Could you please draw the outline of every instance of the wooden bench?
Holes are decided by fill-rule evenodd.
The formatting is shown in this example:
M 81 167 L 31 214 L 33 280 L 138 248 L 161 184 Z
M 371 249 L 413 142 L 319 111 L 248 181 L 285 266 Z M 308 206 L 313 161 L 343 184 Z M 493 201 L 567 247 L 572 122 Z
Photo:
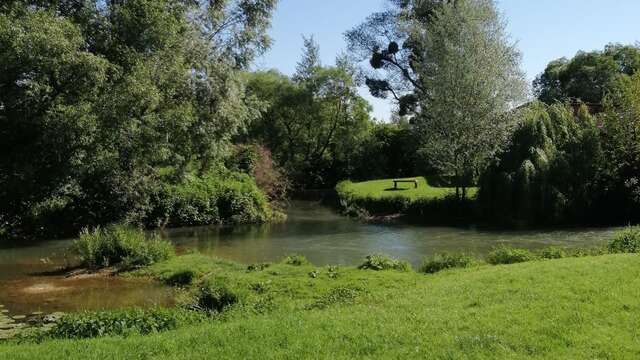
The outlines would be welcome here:
M 413 183 L 415 188 L 417 189 L 418 187 L 418 181 L 414 179 L 394 179 L 393 181 L 394 185 L 394 189 L 398 189 L 398 184 L 401 183 Z

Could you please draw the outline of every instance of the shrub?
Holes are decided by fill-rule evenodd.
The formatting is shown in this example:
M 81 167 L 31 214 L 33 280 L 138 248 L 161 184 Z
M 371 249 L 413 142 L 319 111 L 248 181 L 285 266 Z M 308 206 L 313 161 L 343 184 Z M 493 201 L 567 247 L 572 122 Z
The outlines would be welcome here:
M 390 270 L 411 271 L 411 266 L 408 262 L 395 259 L 387 255 L 381 254 L 375 254 L 367 256 L 365 261 L 358 269 L 373 270 L 377 271 Z
M 528 250 L 524 249 L 517 249 L 506 246 L 500 246 L 489 253 L 487 258 L 487 262 L 494 265 L 503 264 L 509 264 L 520 263 L 535 260 L 536 256 Z
M 290 255 L 286 257 L 283 261 L 285 264 L 295 266 L 300 266 L 309 265 L 310 263 L 306 258 L 305 256 L 301 255 Z
M 196 300 L 194 307 L 201 310 L 210 311 L 221 312 L 229 307 L 239 303 L 243 296 L 238 290 L 231 289 L 229 285 L 225 283 L 224 279 L 214 278 L 206 281 L 200 286 L 196 293 Z
M 441 254 L 437 254 L 430 258 L 425 259 L 421 268 L 421 272 L 430 273 L 436 273 L 443 270 L 455 268 L 467 268 L 472 266 L 475 262 L 471 256 L 460 253 L 443 253 Z
M 78 240 L 74 241 L 71 251 L 80 257 L 82 265 L 94 269 L 106 267 L 113 265 L 119 265 L 125 268 L 129 268 L 148 265 L 171 258 L 175 255 L 175 251 L 171 243 L 162 239 L 156 234 L 148 237 L 142 230 L 120 225 L 116 225 L 105 228 L 97 228 L 92 231 L 86 229 L 82 231 Z
M 537 256 L 542 259 L 559 259 L 564 258 L 569 256 L 569 254 L 564 249 L 557 247 L 547 247 L 537 252 Z
M 197 276 L 196 272 L 192 270 L 182 270 L 172 274 L 168 277 L 164 279 L 165 283 L 172 286 L 187 286 L 192 284 Z
M 149 310 L 137 309 L 128 309 L 126 310 L 90 312 L 83 312 L 64 315 L 50 331 L 46 333 L 46 337 L 52 338 L 71 339 L 91 338 L 105 336 L 127 336 L 137 334 L 144 335 L 157 332 L 171 330 L 183 325 L 201 321 L 205 318 L 203 314 L 191 311 L 176 309 L 153 309 Z
M 144 222 L 150 226 L 164 225 L 173 227 L 186 226 L 197 226 L 227 223 L 239 224 L 244 223 L 264 223 L 276 215 L 271 209 L 264 193 L 257 187 L 255 182 L 249 175 L 232 172 L 224 175 L 216 174 L 209 174 L 201 177 L 195 176 L 190 176 L 183 182 L 176 184 L 164 184 L 160 190 L 153 196 L 152 209 Z
M 608 249 L 610 253 L 640 253 L 640 226 L 629 226 L 623 230 L 618 232 L 614 237 L 608 244 Z

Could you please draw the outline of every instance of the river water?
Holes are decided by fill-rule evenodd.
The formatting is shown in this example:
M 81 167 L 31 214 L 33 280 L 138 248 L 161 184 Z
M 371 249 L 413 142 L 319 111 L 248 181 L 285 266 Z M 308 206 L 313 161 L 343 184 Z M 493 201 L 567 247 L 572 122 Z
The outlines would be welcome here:
M 314 202 L 297 201 L 292 203 L 288 212 L 288 219 L 285 223 L 221 228 L 184 228 L 165 231 L 163 235 L 170 239 L 181 252 L 196 249 L 201 253 L 245 263 L 276 261 L 289 254 L 303 254 L 314 264 L 356 265 L 362 262 L 366 254 L 383 253 L 417 264 L 425 257 L 443 251 L 461 251 L 481 256 L 500 244 L 532 249 L 550 246 L 590 246 L 604 244 L 618 228 L 520 231 L 484 230 L 468 227 L 464 228 L 366 224 L 340 216 L 330 209 Z M 116 277 L 97 277 L 65 278 L 64 274 L 51 272 L 65 263 L 65 250 L 73 240 L 56 240 L 23 247 L 0 247 L 0 303 L 13 314 L 26 314 L 36 311 L 70 311 L 84 309 L 98 309 L 131 306 L 169 305 L 172 301 L 172 290 L 153 283 Z

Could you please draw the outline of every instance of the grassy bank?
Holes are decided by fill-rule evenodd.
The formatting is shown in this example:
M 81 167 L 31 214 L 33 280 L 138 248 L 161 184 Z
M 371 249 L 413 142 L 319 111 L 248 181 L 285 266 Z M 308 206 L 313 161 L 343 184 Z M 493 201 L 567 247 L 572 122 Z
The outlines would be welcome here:
M 54 340 L 40 344 L 0 345 L 0 359 L 37 359 L 224 358 L 432 358 L 436 359 L 481 358 L 635 358 L 640 352 L 638 318 L 640 314 L 640 267 L 637 255 L 611 255 L 531 262 L 504 266 L 479 266 L 429 275 L 398 270 L 378 271 L 351 268 L 315 267 L 294 256 L 279 264 L 255 264 L 249 267 L 196 255 L 188 255 L 157 264 L 138 272 L 134 276 L 150 276 L 169 283 L 178 283 L 190 291 L 199 291 L 203 283 L 225 283 L 224 290 L 235 296 L 235 304 L 221 315 L 201 324 L 147 336 L 109 337 L 86 340 Z
M 467 188 L 468 199 L 463 201 L 456 198 L 455 188 L 434 186 L 426 179 L 422 177 L 414 178 L 418 183 L 417 189 L 412 183 L 399 183 L 397 190 L 394 186 L 393 179 L 385 179 L 356 183 L 345 181 L 338 184 L 336 188 L 341 207 L 346 214 L 367 218 L 373 216 L 396 214 L 403 214 L 413 221 L 427 223 L 454 223 L 462 219 L 467 219 L 473 217 L 473 200 L 476 196 L 477 188 Z
M 455 195 L 455 188 L 449 187 L 437 187 L 432 185 L 423 177 L 410 178 L 405 180 L 415 180 L 419 183 L 417 189 L 412 183 L 399 183 L 397 190 L 394 186 L 393 179 L 384 179 L 355 183 L 349 181 L 341 183 L 338 187 L 340 192 L 351 197 L 362 198 L 380 199 L 401 197 L 414 201 L 442 199 L 450 196 Z M 467 190 L 470 197 L 474 197 L 477 190 L 476 188 L 471 188 Z

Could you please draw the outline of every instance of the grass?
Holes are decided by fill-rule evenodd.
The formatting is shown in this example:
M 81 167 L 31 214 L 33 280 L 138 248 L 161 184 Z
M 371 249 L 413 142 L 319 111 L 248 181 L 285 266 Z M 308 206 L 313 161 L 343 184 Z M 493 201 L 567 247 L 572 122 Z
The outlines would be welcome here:
M 223 282 L 228 289 L 238 289 L 238 303 L 215 320 L 149 336 L 111 337 L 82 340 L 58 340 L 35 344 L 0 344 L 0 359 L 132 359 L 216 358 L 271 359 L 327 358 L 336 359 L 371 358 L 488 359 L 500 358 L 533 359 L 582 358 L 597 359 L 637 358 L 640 353 L 640 263 L 636 254 L 610 255 L 530 262 L 512 265 L 486 266 L 452 270 L 432 275 L 399 271 L 370 271 L 353 268 L 318 267 L 308 264 L 294 266 L 283 263 L 249 267 L 192 254 L 172 259 L 139 271 L 133 275 L 167 279 L 189 267 L 195 272 L 198 282 Z
M 405 183 L 398 184 L 398 189 L 394 189 L 393 179 L 386 179 L 355 183 L 347 181 L 339 185 L 339 192 L 347 193 L 356 198 L 364 198 L 377 199 L 401 197 L 413 200 L 425 200 L 442 199 L 455 194 L 455 188 L 445 187 L 438 187 L 430 185 L 424 177 L 410 178 L 418 181 L 418 188 L 416 189 L 413 184 Z M 477 190 L 476 188 L 468 188 L 468 197 L 475 197 Z
M 147 235 L 143 230 L 122 225 L 113 225 L 105 228 L 86 229 L 82 231 L 78 239 L 74 241 L 71 251 L 78 257 L 82 265 L 94 269 L 107 267 L 115 265 L 125 269 L 148 265 L 171 258 L 176 254 L 171 242 L 161 239 L 157 234 Z

